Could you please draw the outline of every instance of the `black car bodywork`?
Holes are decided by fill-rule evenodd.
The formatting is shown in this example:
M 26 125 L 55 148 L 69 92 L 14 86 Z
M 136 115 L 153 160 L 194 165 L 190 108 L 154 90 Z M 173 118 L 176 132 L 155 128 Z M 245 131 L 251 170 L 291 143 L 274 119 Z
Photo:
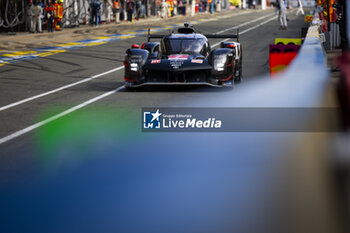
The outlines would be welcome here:
M 151 35 L 148 32 L 148 42 L 144 43 L 140 49 L 136 44 L 127 50 L 124 62 L 125 68 L 125 86 L 129 89 L 138 88 L 147 85 L 207 85 L 219 87 L 227 86 L 231 87 L 236 83 L 241 81 L 242 71 L 242 47 L 238 40 L 239 37 L 237 29 L 237 35 L 206 35 L 196 32 L 194 28 L 185 23 L 185 27 L 179 28 L 176 33 L 173 32 L 168 35 Z M 229 39 L 236 38 L 237 42 L 225 41 L 220 43 L 220 49 L 211 50 L 208 38 L 224 38 Z M 161 39 L 160 42 L 150 42 L 151 38 Z

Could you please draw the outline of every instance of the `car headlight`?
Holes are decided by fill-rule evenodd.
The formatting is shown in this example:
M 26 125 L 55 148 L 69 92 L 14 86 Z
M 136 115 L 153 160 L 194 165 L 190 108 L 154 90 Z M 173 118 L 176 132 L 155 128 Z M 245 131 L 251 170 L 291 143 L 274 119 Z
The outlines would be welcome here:
M 136 73 L 139 69 L 139 67 L 137 63 L 131 63 L 130 66 L 130 70 L 132 71 L 136 71 Z
M 214 58 L 214 62 L 213 63 L 214 70 L 219 71 L 223 71 L 224 69 L 225 64 L 227 59 L 226 55 L 220 55 L 222 56 L 218 56 Z

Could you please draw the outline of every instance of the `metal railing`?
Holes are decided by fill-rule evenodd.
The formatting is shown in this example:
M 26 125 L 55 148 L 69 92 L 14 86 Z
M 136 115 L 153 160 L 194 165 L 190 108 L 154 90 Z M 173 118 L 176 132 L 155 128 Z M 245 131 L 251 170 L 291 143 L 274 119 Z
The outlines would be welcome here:
M 25 22 L 25 0 L 0 0 L 0 28 L 13 28 Z

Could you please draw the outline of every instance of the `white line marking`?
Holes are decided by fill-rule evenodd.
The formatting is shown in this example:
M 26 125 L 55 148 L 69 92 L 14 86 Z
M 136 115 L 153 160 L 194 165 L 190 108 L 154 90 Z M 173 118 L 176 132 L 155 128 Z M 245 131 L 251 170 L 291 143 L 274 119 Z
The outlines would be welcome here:
M 241 35 L 247 32 L 255 29 L 271 21 L 276 19 L 278 17 L 276 16 L 273 17 L 261 23 L 247 29 L 242 31 L 243 32 L 238 33 Z M 229 38 L 227 39 L 225 39 L 218 42 L 211 46 L 212 48 L 217 46 L 222 42 L 230 40 Z
M 258 18 L 244 23 L 233 27 L 222 30 L 216 33 L 216 34 L 220 34 L 224 32 L 236 29 L 240 27 L 242 27 L 251 23 L 253 23 L 260 20 L 268 17 L 272 15 L 274 15 L 274 13 L 270 14 L 269 14 Z
M 120 67 L 115 68 L 105 72 L 93 76 L 71 84 L 66 85 L 61 87 L 41 94 L 30 97 L 27 98 L 4 106 L 0 107 L 0 111 L 4 111 L 5 110 L 19 105 L 39 98 L 49 95 L 68 88 L 87 82 L 97 78 L 111 73 L 120 70 L 124 68 L 124 66 L 120 66 Z M 258 18 L 244 23 L 240 25 L 217 32 L 216 34 L 220 34 L 220 33 L 235 29 L 236 28 L 241 27 L 246 25 L 257 21 L 263 18 L 270 16 L 272 14 L 269 14 L 269 15 Z M 231 16 L 233 17 L 236 16 L 250 13 L 252 12 L 241 12 L 233 15 Z M 228 18 L 232 17 L 231 17 L 226 17 Z
M 0 144 L 2 144 L 13 139 L 29 132 L 33 130 L 51 122 L 66 115 L 71 113 L 88 105 L 97 101 L 113 94 L 125 88 L 123 86 L 113 90 L 105 93 L 94 98 L 77 105 L 49 118 L 32 125 L 16 132 L 9 135 L 0 139 Z
M 115 68 L 99 74 L 93 76 L 86 79 L 81 80 L 77 82 L 69 84 L 53 90 L 34 96 L 30 97 L 14 103 L 1 107 L 0 106 L 0 111 L 2 111 L 15 106 L 31 101 L 47 95 L 49 95 L 68 88 L 75 86 L 79 84 L 84 83 L 97 78 L 114 72 L 120 70 L 124 68 L 124 66 L 120 66 L 120 67 Z

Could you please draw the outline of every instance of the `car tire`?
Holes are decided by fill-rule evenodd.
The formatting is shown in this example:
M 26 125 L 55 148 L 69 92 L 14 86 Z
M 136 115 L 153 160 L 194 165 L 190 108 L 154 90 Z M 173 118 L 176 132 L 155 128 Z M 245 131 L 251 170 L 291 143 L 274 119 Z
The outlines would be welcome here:
M 234 80 L 236 84 L 241 83 L 242 81 L 242 53 L 241 55 L 239 65 L 238 75 L 236 77 L 235 75 L 235 80 Z
M 236 84 L 241 83 L 242 79 L 242 67 L 240 64 L 240 68 L 238 70 L 238 75 L 235 75 L 235 77 L 234 81 Z

